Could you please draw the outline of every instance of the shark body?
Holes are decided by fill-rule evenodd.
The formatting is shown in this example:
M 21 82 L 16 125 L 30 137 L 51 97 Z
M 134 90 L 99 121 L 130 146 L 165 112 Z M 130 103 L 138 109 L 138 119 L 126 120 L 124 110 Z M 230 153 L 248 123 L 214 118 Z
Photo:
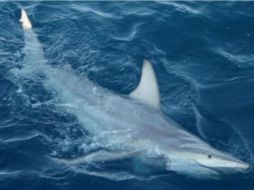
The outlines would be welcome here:
M 86 125 L 86 130 L 105 146 L 105 150 L 91 153 L 82 157 L 71 160 L 64 160 L 64 164 L 79 164 L 85 162 L 89 162 L 110 161 L 134 157 L 138 157 L 144 160 L 163 160 L 162 167 L 168 170 L 186 174 L 209 176 L 219 175 L 221 171 L 237 172 L 246 170 L 250 168 L 249 164 L 239 160 L 228 154 L 215 149 L 196 136 L 188 132 L 172 120 L 164 115 L 159 109 L 160 103 L 160 96 L 155 74 L 152 65 L 148 60 L 144 60 L 141 79 L 137 88 L 127 97 L 114 94 L 102 88 L 96 86 L 90 81 L 86 79 L 80 79 L 74 72 L 54 68 L 44 63 L 43 51 L 35 33 L 33 32 L 32 25 L 24 9 L 22 9 L 21 19 L 25 41 L 25 63 L 32 68 L 36 67 L 38 70 L 43 71 L 48 79 L 44 86 L 55 91 L 68 112 L 74 115 L 79 119 L 80 123 Z M 39 63 L 34 63 L 40 60 L 43 61 Z

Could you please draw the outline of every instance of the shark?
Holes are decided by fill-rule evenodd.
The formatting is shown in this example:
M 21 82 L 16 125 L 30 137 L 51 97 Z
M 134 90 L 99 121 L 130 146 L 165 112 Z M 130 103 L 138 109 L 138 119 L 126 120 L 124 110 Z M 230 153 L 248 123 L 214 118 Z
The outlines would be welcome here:
M 43 49 L 33 29 L 32 24 L 26 11 L 22 7 L 21 12 L 21 22 L 24 33 L 24 39 L 25 43 L 24 48 L 26 66 L 22 69 L 26 76 L 29 73 L 43 72 L 47 79 L 44 85 L 49 89 L 55 91 L 66 111 L 76 116 L 88 133 L 104 145 L 104 148 L 73 159 L 56 159 L 61 163 L 72 165 L 76 165 L 84 163 L 90 163 L 114 161 L 131 158 L 137 158 L 143 161 L 154 163 L 154 161 L 163 160 L 160 166 L 167 171 L 172 171 L 183 174 L 195 176 L 217 176 L 223 173 L 231 173 L 247 171 L 251 168 L 251 165 L 234 157 L 234 156 L 216 149 L 197 136 L 189 132 L 170 118 L 164 115 L 160 108 L 160 93 L 157 78 L 152 64 L 148 60 L 144 59 L 139 85 L 128 95 L 119 95 L 96 85 L 88 79 L 79 77 L 75 72 L 69 69 L 56 68 L 46 64 L 43 55 Z

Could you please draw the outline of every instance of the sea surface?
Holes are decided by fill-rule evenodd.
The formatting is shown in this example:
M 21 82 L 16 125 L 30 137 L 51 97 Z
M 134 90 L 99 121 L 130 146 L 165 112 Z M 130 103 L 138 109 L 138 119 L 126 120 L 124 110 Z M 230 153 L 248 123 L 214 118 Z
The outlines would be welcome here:
M 72 169 L 55 162 L 53 158 L 73 158 L 99 147 L 84 130 L 84 122 L 80 122 L 80 116 L 67 112 L 64 104 L 53 90 L 46 88 L 40 75 L 29 78 L 18 76 L 16 71 L 28 66 L 24 61 L 24 34 L 19 20 L 21 7 L 26 8 L 34 29 L 43 48 L 45 60 L 50 67 L 58 69 L 58 76 L 65 75 L 65 70 L 71 69 L 78 79 L 87 78 L 97 85 L 121 96 L 129 94 L 138 84 L 144 57 L 150 60 L 155 69 L 161 94 L 161 109 L 164 114 L 178 122 L 188 131 L 197 135 L 206 142 L 217 148 L 253 165 L 254 159 L 254 2 L 177 2 L 170 1 L 116 2 L 112 1 L 94 2 L 60 1 L 16 2 L 0 1 L 0 190 L 112 190 L 167 190 L 254 190 L 254 181 L 253 172 L 231 176 L 225 179 L 200 179 L 171 172 L 159 172 L 150 168 L 140 168 L 148 172 L 135 173 L 131 159 L 100 164 L 96 170 L 87 170 L 83 167 Z M 71 80 L 67 75 L 63 80 Z M 86 113 L 81 116 L 86 119 Z M 36 58 L 32 59 L 37 65 Z

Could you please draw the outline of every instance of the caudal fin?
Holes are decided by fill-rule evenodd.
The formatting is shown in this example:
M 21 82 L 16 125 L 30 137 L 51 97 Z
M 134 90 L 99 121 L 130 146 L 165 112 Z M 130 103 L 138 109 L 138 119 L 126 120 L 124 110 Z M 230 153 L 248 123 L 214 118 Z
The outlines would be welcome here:
M 25 10 L 22 8 L 21 11 L 21 16 L 20 21 L 22 24 L 23 29 L 32 29 L 32 25 L 30 20 L 29 19 L 27 14 Z

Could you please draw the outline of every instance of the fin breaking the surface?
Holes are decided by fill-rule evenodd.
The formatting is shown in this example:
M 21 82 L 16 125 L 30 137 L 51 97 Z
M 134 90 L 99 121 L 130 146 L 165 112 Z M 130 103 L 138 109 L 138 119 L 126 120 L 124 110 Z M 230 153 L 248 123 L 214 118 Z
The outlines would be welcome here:
M 148 60 L 144 60 L 142 71 L 142 75 L 141 76 L 140 81 L 137 87 L 134 91 L 130 93 L 130 97 L 150 106 L 155 108 L 159 109 L 160 105 L 160 95 L 157 80 L 155 73 L 151 64 Z
M 26 12 L 22 7 L 21 12 L 21 16 L 20 21 L 22 24 L 23 29 L 31 29 L 32 27 L 31 21 L 30 21 Z

